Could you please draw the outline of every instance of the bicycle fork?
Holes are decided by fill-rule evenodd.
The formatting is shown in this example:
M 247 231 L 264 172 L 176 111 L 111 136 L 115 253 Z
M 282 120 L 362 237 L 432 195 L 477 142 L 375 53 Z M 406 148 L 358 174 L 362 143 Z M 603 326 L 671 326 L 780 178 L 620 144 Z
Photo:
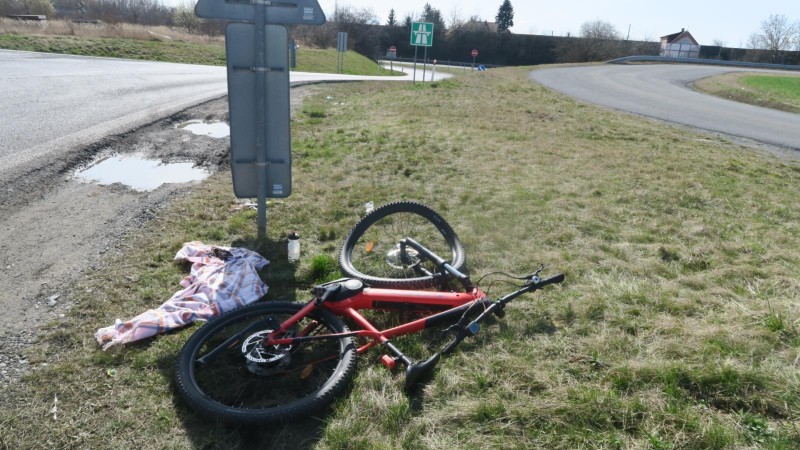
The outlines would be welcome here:
M 460 330 L 466 329 L 469 334 L 462 336 L 463 331 L 459 331 L 457 338 L 444 349 L 435 353 L 427 360 L 414 362 L 392 343 L 387 340 L 381 343 L 394 356 L 384 355 L 379 359 L 383 365 L 390 369 L 394 369 L 399 361 L 406 369 L 406 378 L 404 387 L 405 391 L 411 391 L 421 382 L 427 379 L 443 354 L 447 355 L 467 336 L 475 335 L 479 328 L 476 321 L 482 319 L 489 312 L 494 312 L 502 318 L 502 308 L 498 309 L 497 302 L 482 300 L 477 300 L 468 304 L 429 317 L 426 321 L 425 328 L 434 327 L 443 323 L 452 323 L 458 317 L 458 322 L 447 329 L 449 330 L 455 327 Z M 481 305 L 483 310 L 473 323 L 464 327 L 464 323 L 472 308 Z

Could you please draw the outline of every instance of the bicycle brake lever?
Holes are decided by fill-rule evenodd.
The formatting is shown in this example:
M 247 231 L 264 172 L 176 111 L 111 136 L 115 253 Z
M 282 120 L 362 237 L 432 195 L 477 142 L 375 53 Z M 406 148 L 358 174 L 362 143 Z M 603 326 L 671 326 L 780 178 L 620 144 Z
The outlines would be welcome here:
M 527 276 L 526 275 L 527 280 L 524 284 L 527 286 L 541 282 L 540 273 L 544 270 L 545 266 L 541 265 L 534 273 Z

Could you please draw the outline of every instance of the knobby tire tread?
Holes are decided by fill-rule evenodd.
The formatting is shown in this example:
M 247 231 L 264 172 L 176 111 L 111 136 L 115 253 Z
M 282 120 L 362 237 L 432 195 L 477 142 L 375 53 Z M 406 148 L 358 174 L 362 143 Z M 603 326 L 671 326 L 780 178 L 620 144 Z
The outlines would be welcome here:
M 358 279 L 370 286 L 391 289 L 423 289 L 432 287 L 439 283 L 438 277 L 432 276 L 425 276 L 413 278 L 384 278 L 362 273 L 354 267 L 351 261 L 351 255 L 358 240 L 371 226 L 381 219 L 397 213 L 414 213 L 427 220 L 437 228 L 454 252 L 455 255 L 438 255 L 446 259 L 454 256 L 450 264 L 459 271 L 463 271 L 466 263 L 466 258 L 463 246 L 455 232 L 442 216 L 427 206 L 417 202 L 409 201 L 397 201 L 380 206 L 360 220 L 350 231 L 344 241 L 339 254 L 339 265 L 341 273 L 345 276 Z
M 182 397 L 193 409 L 203 416 L 214 419 L 228 425 L 253 425 L 285 421 L 309 416 L 329 405 L 345 388 L 355 372 L 356 366 L 356 351 L 354 338 L 340 338 L 345 344 L 345 348 L 334 373 L 320 389 L 297 401 L 273 408 L 258 410 L 245 410 L 222 405 L 208 398 L 196 388 L 191 375 L 197 348 L 205 342 L 205 338 L 220 328 L 252 315 L 273 310 L 277 313 L 289 310 L 298 311 L 303 307 L 302 303 L 271 301 L 252 304 L 226 313 L 210 321 L 191 336 L 179 354 L 175 375 L 175 379 L 178 390 Z M 314 311 L 316 316 L 338 333 L 349 332 L 347 326 L 338 318 L 328 311 L 320 308 Z

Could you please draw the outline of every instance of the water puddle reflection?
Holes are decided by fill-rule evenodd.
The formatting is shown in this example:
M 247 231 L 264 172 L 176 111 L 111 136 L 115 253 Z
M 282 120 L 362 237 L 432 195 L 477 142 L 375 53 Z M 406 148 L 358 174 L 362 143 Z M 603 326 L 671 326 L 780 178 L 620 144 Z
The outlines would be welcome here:
M 230 136 L 230 129 L 229 125 L 223 122 L 205 122 L 201 120 L 191 120 L 184 123 L 177 125 L 177 128 L 189 131 L 196 135 L 202 135 L 214 138 L 224 138 Z
M 87 168 L 76 173 L 76 176 L 84 181 L 107 185 L 119 183 L 138 191 L 152 191 L 163 184 L 172 183 L 184 183 L 203 180 L 209 176 L 209 171 L 198 167 L 194 167 L 194 163 L 166 163 L 156 160 L 150 160 L 135 156 L 115 156 L 102 159 Z

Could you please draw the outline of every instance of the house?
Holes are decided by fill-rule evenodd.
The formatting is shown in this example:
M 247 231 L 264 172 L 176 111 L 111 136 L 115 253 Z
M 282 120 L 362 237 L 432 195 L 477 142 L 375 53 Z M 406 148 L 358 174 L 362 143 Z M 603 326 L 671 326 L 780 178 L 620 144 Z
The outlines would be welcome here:
M 699 58 L 700 45 L 687 30 L 683 29 L 680 32 L 660 37 L 660 56 L 679 58 Z

